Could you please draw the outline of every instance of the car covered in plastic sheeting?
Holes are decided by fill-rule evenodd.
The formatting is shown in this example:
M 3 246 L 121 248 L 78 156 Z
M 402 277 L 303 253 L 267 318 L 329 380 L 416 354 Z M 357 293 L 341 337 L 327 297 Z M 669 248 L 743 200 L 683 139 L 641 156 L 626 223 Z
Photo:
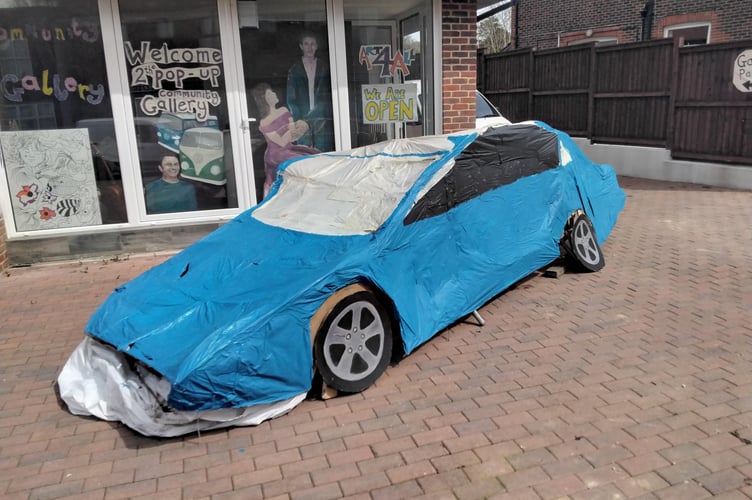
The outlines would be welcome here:
M 145 434 L 172 435 L 215 426 L 253 423 L 286 412 L 306 396 L 319 376 L 324 391 L 359 392 L 371 385 L 386 368 L 395 352 L 408 354 L 443 328 L 466 316 L 517 281 L 568 253 L 585 270 L 596 271 L 604 265 L 601 245 L 613 227 L 626 198 L 611 167 L 590 162 L 567 135 L 536 121 L 435 136 L 393 140 L 348 151 L 302 157 L 282 165 L 269 198 L 162 264 L 115 290 L 93 315 L 86 326 L 87 339 L 72 356 L 58 379 L 62 396 L 72 412 L 120 421 Z

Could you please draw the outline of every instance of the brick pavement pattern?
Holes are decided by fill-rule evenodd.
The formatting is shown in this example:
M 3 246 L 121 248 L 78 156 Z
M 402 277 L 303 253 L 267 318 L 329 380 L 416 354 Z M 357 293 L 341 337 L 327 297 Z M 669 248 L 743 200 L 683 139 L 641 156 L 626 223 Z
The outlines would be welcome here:
M 752 498 L 752 193 L 628 178 L 620 179 L 628 194 L 626 208 L 604 249 L 607 263 L 602 272 L 525 280 L 480 309 L 488 324 L 460 323 L 440 333 L 388 372 L 364 393 L 325 401 L 305 401 L 289 414 L 255 427 L 235 428 L 171 439 L 145 438 L 118 424 L 70 415 L 57 400 L 54 383 L 58 371 L 82 337 L 85 320 L 113 288 L 167 257 L 144 256 L 6 270 L 0 278 L 0 498 L 128 498 L 383 498 L 614 499 L 639 497 L 647 499 Z

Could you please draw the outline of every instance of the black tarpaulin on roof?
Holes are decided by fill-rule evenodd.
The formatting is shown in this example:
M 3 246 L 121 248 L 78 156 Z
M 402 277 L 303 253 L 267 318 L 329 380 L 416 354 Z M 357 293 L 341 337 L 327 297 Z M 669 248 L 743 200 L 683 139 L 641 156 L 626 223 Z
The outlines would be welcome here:
M 533 124 L 515 124 L 505 126 L 488 128 L 471 143 L 456 159 L 451 171 L 426 194 L 415 206 L 405 220 L 405 224 L 440 214 L 461 203 L 492 189 L 512 183 L 521 178 L 537 174 L 556 167 L 560 164 L 557 134 L 545 130 Z

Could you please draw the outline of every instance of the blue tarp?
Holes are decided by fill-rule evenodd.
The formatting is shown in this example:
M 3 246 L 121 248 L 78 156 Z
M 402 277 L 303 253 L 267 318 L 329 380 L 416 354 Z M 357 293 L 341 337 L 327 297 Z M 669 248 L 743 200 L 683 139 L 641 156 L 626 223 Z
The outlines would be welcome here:
M 442 329 L 476 309 L 516 281 L 557 259 L 567 218 L 582 209 L 593 222 L 599 243 L 607 238 L 626 199 L 611 167 L 591 163 L 567 135 L 539 123 L 490 128 L 479 140 L 477 131 L 385 143 L 342 153 L 331 153 L 297 159 L 283 166 L 269 198 L 159 266 L 115 290 L 90 319 L 85 332 L 150 367 L 171 383 L 168 406 L 182 411 L 249 406 L 286 400 L 311 388 L 313 361 L 309 320 L 328 297 L 349 284 L 362 283 L 381 293 L 396 321 L 406 354 Z M 485 178 L 490 148 L 500 150 L 497 167 L 509 170 L 493 179 Z M 532 148 L 526 138 L 543 141 Z

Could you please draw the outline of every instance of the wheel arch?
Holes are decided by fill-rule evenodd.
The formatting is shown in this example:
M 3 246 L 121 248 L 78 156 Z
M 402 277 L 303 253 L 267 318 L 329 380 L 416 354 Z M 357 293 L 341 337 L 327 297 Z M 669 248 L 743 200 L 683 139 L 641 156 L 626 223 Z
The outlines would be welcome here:
M 373 281 L 364 277 L 358 277 L 349 284 L 338 289 L 328 297 L 316 311 L 310 320 L 309 325 L 311 343 L 312 347 L 317 334 L 328 315 L 341 300 L 350 295 L 363 291 L 371 292 L 388 313 L 389 317 L 392 335 L 392 343 L 391 362 L 397 361 L 404 356 L 404 347 L 398 310 L 395 304 L 386 292 Z

